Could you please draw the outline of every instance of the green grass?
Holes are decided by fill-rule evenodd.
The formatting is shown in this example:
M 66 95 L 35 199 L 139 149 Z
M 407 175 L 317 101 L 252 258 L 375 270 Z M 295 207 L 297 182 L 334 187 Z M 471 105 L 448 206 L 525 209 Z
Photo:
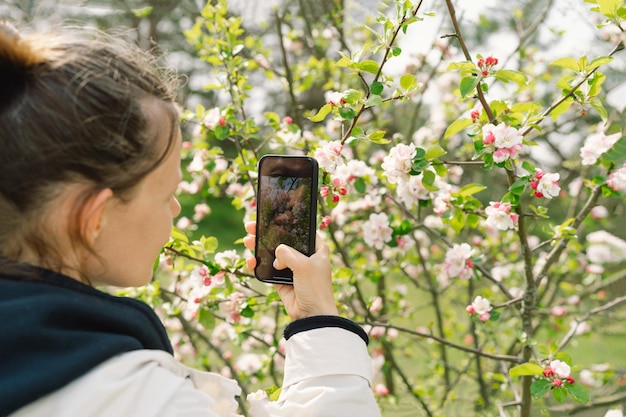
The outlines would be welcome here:
M 235 244 L 236 241 L 247 235 L 244 229 L 243 218 L 244 214 L 243 210 L 237 210 L 231 203 L 229 198 L 224 197 L 222 198 L 209 198 L 206 202 L 211 209 L 211 213 L 198 223 L 198 229 L 189 233 L 192 239 L 196 239 L 203 235 L 217 237 L 219 244 L 218 252 L 231 249 L 243 249 L 243 244 Z M 197 197 L 193 196 L 182 196 L 181 203 L 183 210 L 181 216 L 193 217 L 193 204 L 189 201 L 197 201 Z

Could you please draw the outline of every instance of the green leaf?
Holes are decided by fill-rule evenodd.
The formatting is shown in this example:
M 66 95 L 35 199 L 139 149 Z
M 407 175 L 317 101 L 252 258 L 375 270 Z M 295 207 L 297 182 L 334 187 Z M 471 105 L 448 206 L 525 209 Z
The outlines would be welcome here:
M 429 162 L 423 159 L 414 159 L 412 162 L 412 170 L 409 175 L 418 175 L 427 168 L 430 164 Z
M 404 74 L 400 79 L 400 86 L 405 90 L 410 90 L 416 86 L 417 82 L 417 81 L 414 75 L 410 74 Z
M 509 376 L 526 376 L 543 375 L 544 370 L 540 365 L 532 363 L 523 363 L 525 364 L 518 365 L 514 367 L 509 370 Z
M 463 228 L 465 225 L 466 217 L 463 211 L 456 209 L 454 215 L 450 220 L 449 223 L 452 228 L 456 233 L 460 233 Z
M 458 119 L 449 125 L 445 132 L 444 137 L 446 139 L 455 134 L 461 131 L 472 124 L 473 123 L 471 119 Z
M 268 396 L 269 401 L 277 401 L 279 397 L 282 390 L 281 388 L 276 386 L 277 385 L 273 385 L 273 386 L 265 390 Z
M 509 190 L 512 194 L 517 195 L 522 195 L 528 183 L 528 179 L 527 177 L 523 177 L 518 179 L 509 187 Z
M 248 305 L 243 309 L 242 309 L 240 313 L 242 317 L 250 318 L 254 317 L 254 310 Z
M 608 118 L 608 114 L 600 99 L 596 97 L 594 97 L 589 100 L 589 104 L 594 108 L 604 122 L 606 122 Z
M 521 72 L 517 71 L 504 69 L 500 69 L 495 72 L 495 76 L 499 81 L 507 82 L 512 81 L 519 85 L 525 85 L 527 82 L 527 78 L 525 74 Z
M 555 108 L 553 110 L 550 114 L 551 118 L 555 121 L 564 113 L 569 109 L 574 101 L 573 97 L 569 97 L 565 100 Z
M 342 56 L 336 63 L 336 66 L 339 67 L 349 67 L 354 63 L 351 59 L 346 56 Z
M 542 378 L 532 382 L 530 389 L 532 397 L 536 399 L 540 399 L 544 397 L 550 390 L 552 386 L 551 382 L 544 378 Z
M 372 107 L 376 107 L 382 105 L 383 102 L 381 97 L 382 96 L 373 94 L 369 97 L 365 103 L 366 108 Z
M 275 302 L 281 301 L 280 295 L 275 291 L 271 291 L 266 297 L 265 304 L 268 305 L 273 304 L 271 303 Z
M 349 107 L 340 107 L 338 111 L 339 111 L 339 114 L 343 119 L 348 120 L 353 120 L 356 115 L 356 114 L 355 110 Z
M 410 221 L 406 219 L 404 219 L 398 227 L 394 228 L 394 232 L 396 236 L 401 236 L 409 234 L 412 230 L 412 225 Z
M 467 215 L 467 219 L 466 223 L 469 228 L 472 229 L 476 229 L 479 225 L 481 217 L 471 213 Z M 490 321 L 495 320 L 500 316 L 499 312 L 496 310 L 492 310 L 491 313 Z
M 361 93 L 360 91 L 353 89 L 349 89 L 344 92 L 343 98 L 346 103 L 352 104 L 359 100 Z
M 432 186 L 434 183 L 436 177 L 435 173 L 429 170 L 423 172 L 422 183 L 426 186 Z
M 614 59 L 613 57 L 609 56 L 600 56 L 591 60 L 591 61 L 587 66 L 585 69 L 588 73 L 589 72 L 601 66 L 609 63 L 613 61 Z
M 362 71 L 368 72 L 373 74 L 377 74 L 379 69 L 379 65 L 376 61 L 370 60 L 363 60 L 359 65 L 359 69 Z
M 361 177 L 358 177 L 354 182 L 354 186 L 357 192 L 364 194 L 366 190 L 366 184 L 365 180 Z
M 524 102 L 520 103 L 516 103 L 511 106 L 510 109 L 511 112 L 522 112 L 526 113 L 533 112 L 533 113 L 542 109 L 542 106 L 534 102 Z
M 567 396 L 567 392 L 565 388 L 562 386 L 558 387 L 554 387 L 552 390 L 552 394 L 554 398 L 558 403 L 562 403 L 566 400 Z
M 429 146 L 425 154 L 424 159 L 430 161 L 446 154 L 447 153 L 441 146 L 437 144 L 432 144 L 434 145 Z
M 153 11 L 153 7 L 149 6 L 147 7 L 132 9 L 131 10 L 132 14 L 136 16 L 138 18 L 143 18 L 147 17 L 151 15 Z
M 471 92 L 476 88 L 480 81 L 480 78 L 475 76 L 467 76 L 469 77 L 464 77 L 461 79 L 460 86 L 460 92 L 462 97 L 464 97 Z
M 608 164 L 619 164 L 626 156 L 626 136 L 624 136 L 616 142 L 611 149 L 610 149 L 601 156 L 602 161 Z
M 276 126 L 280 124 L 280 118 L 278 114 L 274 112 L 265 112 L 264 115 L 269 124 L 273 126 Z
M 370 92 L 375 95 L 380 95 L 384 89 L 384 85 L 380 82 L 378 81 L 376 81 L 372 83 L 370 87 Z
M 462 61 L 458 62 L 454 62 L 450 63 L 446 69 L 446 71 L 457 70 L 471 70 L 476 68 L 475 64 L 469 61 Z
M 524 161 L 522 164 L 522 168 L 528 172 L 530 174 L 534 173 L 536 170 L 536 169 L 533 164 L 529 161 Z
M 325 104 L 315 115 L 309 117 L 309 119 L 313 122 L 318 122 L 323 121 L 328 114 L 332 111 L 333 105 L 329 104 Z
M 202 244 L 204 250 L 208 253 L 213 253 L 218 249 L 219 245 L 218 239 L 216 237 L 212 236 L 204 237 L 204 236 L 199 240 Z
M 573 70 L 574 71 L 578 71 L 580 70 L 578 61 L 573 58 L 569 57 L 566 57 L 558 59 L 550 64 L 550 65 L 555 66 L 557 66 Z
M 479 192 L 487 188 L 487 187 L 481 184 L 473 183 L 469 184 L 468 184 L 463 187 L 456 193 L 454 194 L 465 197 L 470 196 Z
M 440 177 L 444 177 L 447 173 L 448 172 L 448 168 L 442 163 L 434 163 L 431 165 Z
M 216 125 L 214 129 L 214 133 L 217 140 L 223 140 L 227 138 L 229 133 L 229 126 L 225 125 L 224 126 L 220 125 Z
M 211 329 L 215 327 L 215 317 L 209 310 L 202 308 L 199 311 L 198 318 L 198 322 L 206 329 Z
M 384 135 L 385 137 L 386 132 L 381 130 L 378 130 L 368 135 L 368 138 L 371 142 L 379 144 L 387 144 L 391 141 L 390 140 L 385 138 Z
M 623 5 L 623 0 L 598 0 L 597 3 L 599 7 L 599 12 L 608 18 L 612 18 L 616 17 L 617 12 L 619 8 Z
M 577 402 L 585 404 L 589 402 L 590 398 L 588 393 L 584 387 L 580 384 L 576 383 L 572 384 L 567 384 L 566 382 L 565 388 L 571 397 Z
M 393 56 L 399 56 L 401 54 L 402 50 L 400 47 L 393 47 L 391 51 Z
M 186 243 L 190 242 L 187 236 L 180 230 L 174 226 L 173 225 L 170 236 L 175 240 L 181 241 Z

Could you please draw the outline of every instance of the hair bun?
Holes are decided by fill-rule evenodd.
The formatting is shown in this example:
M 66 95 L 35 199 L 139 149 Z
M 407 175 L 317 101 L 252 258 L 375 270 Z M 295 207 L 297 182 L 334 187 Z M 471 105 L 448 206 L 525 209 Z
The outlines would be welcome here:
M 0 80 L 2 80 L 3 87 L 0 91 L 0 110 L 9 105 L 25 87 L 29 71 L 33 67 L 42 61 L 41 56 L 38 55 L 29 44 L 21 38 L 17 29 L 7 22 L 0 21 Z

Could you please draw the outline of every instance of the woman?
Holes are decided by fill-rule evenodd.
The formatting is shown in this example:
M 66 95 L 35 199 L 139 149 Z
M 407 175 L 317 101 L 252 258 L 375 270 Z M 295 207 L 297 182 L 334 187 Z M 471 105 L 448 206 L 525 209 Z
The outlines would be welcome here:
M 190 369 L 175 361 L 163 326 L 150 307 L 134 299 L 113 297 L 94 288 L 99 285 L 142 286 L 151 280 L 153 261 L 169 236 L 173 219 L 181 210 L 174 193 L 181 178 L 180 155 L 181 134 L 174 102 L 176 86 L 174 77 L 156 66 L 153 57 L 126 43 L 102 37 L 92 37 L 85 31 L 52 35 L 22 34 L 5 24 L 0 24 L 0 162 L 0 329 L 0 416 L 38 417 L 107 416 L 235 416 L 240 389 L 235 382 L 215 374 Z M 292 322 L 285 331 L 286 359 L 283 388 L 278 402 L 258 401 L 250 407 L 256 415 L 276 416 L 317 415 L 380 415 L 370 389 L 370 368 L 366 334 L 359 326 L 338 316 L 332 290 L 327 246 L 321 241 L 310 259 L 284 244 L 277 249 L 277 267 L 294 270 L 294 286 L 277 287 Z M 254 223 L 247 225 L 246 247 L 253 247 Z M 253 268 L 255 259 L 248 259 L 248 267 Z

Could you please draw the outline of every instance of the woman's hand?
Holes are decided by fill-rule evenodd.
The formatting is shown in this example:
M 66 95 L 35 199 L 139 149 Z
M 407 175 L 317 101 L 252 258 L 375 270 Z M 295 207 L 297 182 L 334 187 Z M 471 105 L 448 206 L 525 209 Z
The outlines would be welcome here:
M 316 249 L 314 254 L 309 257 L 284 244 L 279 245 L 276 250 L 276 261 L 274 267 L 278 269 L 290 268 L 293 272 L 293 285 L 279 284 L 274 285 L 283 302 L 286 310 L 292 320 L 319 315 L 338 315 L 332 287 L 328 246 L 323 241 L 322 236 L 318 233 L 316 237 Z M 244 229 L 250 234 L 244 238 L 244 245 L 249 249 L 254 250 L 256 227 L 256 222 L 247 222 Z M 253 257 L 246 260 L 248 268 L 253 271 L 257 260 Z

